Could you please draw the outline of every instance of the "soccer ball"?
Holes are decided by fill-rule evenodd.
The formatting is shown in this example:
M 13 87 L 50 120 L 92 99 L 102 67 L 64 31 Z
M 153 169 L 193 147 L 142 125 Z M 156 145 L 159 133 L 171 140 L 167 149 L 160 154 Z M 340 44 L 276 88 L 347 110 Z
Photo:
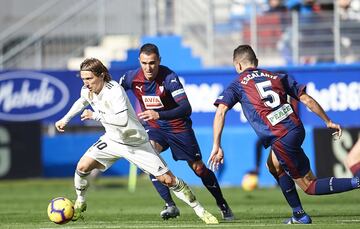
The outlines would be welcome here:
M 247 173 L 249 174 L 245 174 L 242 180 L 242 188 L 246 191 L 252 191 L 257 188 L 258 184 L 258 176 L 255 174 L 251 174 Z
M 57 224 L 64 224 L 70 221 L 72 218 L 74 214 L 74 206 L 72 202 L 68 199 L 64 197 L 58 197 L 53 199 L 52 199 L 49 204 L 47 210 L 48 216 L 51 221 Z

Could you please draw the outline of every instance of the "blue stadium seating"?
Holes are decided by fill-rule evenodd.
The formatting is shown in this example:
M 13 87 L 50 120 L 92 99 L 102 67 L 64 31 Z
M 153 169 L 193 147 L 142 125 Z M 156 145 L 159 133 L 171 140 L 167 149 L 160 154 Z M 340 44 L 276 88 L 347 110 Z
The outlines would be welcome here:
M 160 53 L 162 59 L 161 64 L 167 66 L 173 70 L 177 71 L 198 70 L 203 68 L 200 58 L 193 56 L 190 48 L 182 45 L 182 40 L 180 36 L 163 36 L 159 37 L 155 36 L 144 36 L 141 40 L 141 44 L 152 43 L 158 46 Z M 111 61 L 110 67 L 112 70 L 117 69 L 128 69 L 135 68 L 139 66 L 138 61 L 138 49 L 129 49 L 127 52 L 128 56 L 126 61 Z

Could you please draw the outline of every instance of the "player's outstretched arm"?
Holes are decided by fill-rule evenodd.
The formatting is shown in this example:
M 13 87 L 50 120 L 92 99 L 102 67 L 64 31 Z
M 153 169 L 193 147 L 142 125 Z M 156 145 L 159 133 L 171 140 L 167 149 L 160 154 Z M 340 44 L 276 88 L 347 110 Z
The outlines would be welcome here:
M 86 101 L 82 98 L 79 98 L 72 106 L 65 116 L 61 119 L 56 122 L 55 125 L 56 129 L 60 132 L 64 132 L 65 131 L 64 129 L 67 124 L 75 115 L 79 113 L 88 105 Z
M 210 156 L 208 160 L 208 164 L 210 168 L 210 169 L 214 171 L 218 169 L 219 165 L 224 163 L 224 153 L 221 147 L 221 137 L 224 126 L 226 113 L 228 111 L 228 107 L 227 106 L 223 104 L 219 104 L 214 118 L 213 127 L 213 148 Z
M 60 120 L 56 122 L 55 125 L 56 129 L 60 132 L 64 132 L 65 131 L 64 127 L 65 129 L 66 123 L 64 120 Z
M 336 131 L 332 134 L 340 138 L 342 134 L 342 130 L 339 124 L 333 123 L 329 117 L 327 115 L 319 103 L 309 95 L 305 93 L 300 96 L 300 101 L 305 105 L 313 112 L 317 114 L 325 123 L 327 127 L 327 128 L 335 130 Z
M 212 171 L 214 171 L 218 170 L 219 166 L 224 163 L 224 155 L 223 151 L 221 147 L 213 147 L 213 148 L 210 155 L 207 163 L 209 167 Z

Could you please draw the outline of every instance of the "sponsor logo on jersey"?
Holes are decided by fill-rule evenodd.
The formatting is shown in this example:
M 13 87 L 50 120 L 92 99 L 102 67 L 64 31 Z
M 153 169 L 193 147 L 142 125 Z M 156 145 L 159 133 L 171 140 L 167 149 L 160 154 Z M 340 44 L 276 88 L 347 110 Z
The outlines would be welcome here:
M 69 92 L 67 87 L 63 82 L 52 76 L 44 73 L 19 71 L 20 72 L 8 72 L 0 75 L 0 120 L 13 121 L 25 121 L 40 120 L 54 115 L 63 109 L 69 101 Z
M 163 108 L 164 106 L 159 96 L 142 96 L 142 99 L 146 109 L 156 109 Z
M 293 110 L 290 104 L 285 104 L 276 110 L 272 112 L 266 116 L 269 121 L 272 125 L 273 126 L 280 122 L 290 115 L 292 112 L 293 114 Z
M 142 91 L 142 86 L 135 86 L 135 88 L 139 90 L 141 93 Z

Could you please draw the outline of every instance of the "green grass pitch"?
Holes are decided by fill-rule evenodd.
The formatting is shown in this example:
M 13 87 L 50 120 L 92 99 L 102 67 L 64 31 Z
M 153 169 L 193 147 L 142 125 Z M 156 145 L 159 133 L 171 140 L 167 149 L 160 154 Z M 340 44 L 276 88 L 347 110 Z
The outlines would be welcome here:
M 147 177 L 140 176 L 135 193 L 129 193 L 127 189 L 127 180 L 122 178 L 114 178 L 102 177 L 97 181 L 97 185 L 89 189 L 87 198 L 88 208 L 84 215 L 86 219 L 75 222 L 70 222 L 64 225 L 56 225 L 48 220 L 46 211 L 49 200 L 55 197 L 64 196 L 73 200 L 75 196 L 72 179 L 40 179 L 18 180 L 0 180 L 0 229 L 27 228 L 105 228 L 144 228 L 251 228 L 324 228 L 328 229 L 337 228 L 360 228 L 360 193 L 358 189 L 348 193 L 329 196 L 308 196 L 299 191 L 305 209 L 312 217 L 313 225 L 285 225 L 281 224 L 284 219 L 290 216 L 290 210 L 278 188 L 261 189 L 250 192 L 244 192 L 239 187 L 231 188 L 223 188 L 223 192 L 238 219 L 232 222 L 222 222 L 218 225 L 206 225 L 198 219 L 192 210 L 174 197 L 181 211 L 181 217 L 165 221 L 160 218 L 159 213 L 162 208 L 163 204 Z M 204 188 L 192 187 L 195 193 L 202 204 L 220 220 L 220 214 L 211 195 Z

